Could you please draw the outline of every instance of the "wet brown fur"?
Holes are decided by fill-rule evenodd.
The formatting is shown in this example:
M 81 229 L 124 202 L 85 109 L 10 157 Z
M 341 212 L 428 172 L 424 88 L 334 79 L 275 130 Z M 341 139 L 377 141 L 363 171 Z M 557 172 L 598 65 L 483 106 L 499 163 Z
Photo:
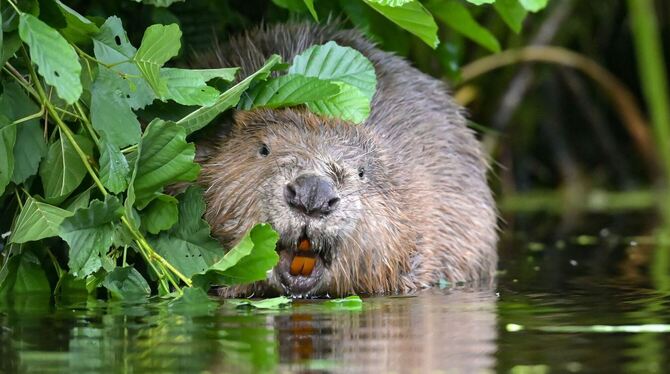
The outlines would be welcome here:
M 228 248 L 257 222 L 270 221 L 281 234 L 285 244 L 294 244 L 299 238 L 287 222 L 294 222 L 295 216 L 289 216 L 281 192 L 285 182 L 308 170 L 331 176 L 336 181 L 343 200 L 338 211 L 327 223 L 314 223 L 314 231 L 324 233 L 324 241 L 335 248 L 327 279 L 313 294 L 331 294 L 405 292 L 432 285 L 442 278 L 452 282 L 491 279 L 496 267 L 496 215 L 493 200 L 486 181 L 486 163 L 472 131 L 468 129 L 461 108 L 453 101 L 443 83 L 416 70 L 401 58 L 378 49 L 355 31 L 305 24 L 262 27 L 232 40 L 199 61 L 209 67 L 242 66 L 242 77 L 256 71 L 271 54 L 278 53 L 287 61 L 310 46 L 332 40 L 358 50 L 371 60 L 377 73 L 378 84 L 370 116 L 363 125 L 355 125 L 317 116 L 301 108 L 236 112 L 232 126 L 221 125 L 217 135 L 198 142 L 198 157 L 204 169 L 199 181 L 206 189 L 207 215 L 215 236 Z M 274 273 L 267 281 L 226 289 L 225 296 L 284 293 Z M 272 153 L 268 158 L 258 157 L 258 144 L 270 142 Z M 363 163 L 368 173 L 364 181 L 356 180 L 356 167 Z

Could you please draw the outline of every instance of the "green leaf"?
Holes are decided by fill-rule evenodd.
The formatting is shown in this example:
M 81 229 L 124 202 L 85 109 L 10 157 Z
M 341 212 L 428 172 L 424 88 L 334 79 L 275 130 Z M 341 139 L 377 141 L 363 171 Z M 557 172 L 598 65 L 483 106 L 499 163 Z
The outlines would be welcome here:
M 396 7 L 404 5 L 408 3 L 410 3 L 415 0 L 368 0 L 372 3 L 375 3 L 381 5 L 393 7 Z M 488 0 L 491 1 L 496 1 L 494 0 Z
M 216 101 L 220 93 L 214 88 L 207 85 L 205 82 L 218 76 L 227 81 L 234 79 L 237 68 L 232 68 L 201 70 L 192 70 L 172 68 L 164 68 L 160 70 L 160 79 L 166 83 L 166 91 L 165 98 L 173 100 L 182 105 L 198 105 L 202 106 L 211 105 Z
M 314 4 L 314 0 L 304 0 L 304 3 L 307 8 L 314 19 L 314 20 L 318 22 L 318 15 L 315 9 Z M 399 0 L 401 1 L 403 0 Z
M 161 231 L 168 230 L 176 224 L 178 220 L 178 200 L 172 196 L 161 194 L 150 203 L 142 212 L 141 217 L 142 217 L 141 224 L 147 231 L 153 234 L 157 234 Z
M 132 59 L 136 52 L 135 47 L 130 43 L 119 18 L 112 16 L 107 19 L 100 29 L 93 42 L 95 57 L 102 62 L 109 65 L 113 65 L 112 70 L 124 76 L 122 83 L 114 86 L 122 91 L 122 96 L 130 105 L 134 109 L 139 109 L 144 107 L 154 101 L 155 97 L 152 89 L 148 84 L 146 80 L 142 78 L 140 71 L 136 65 L 132 63 Z
M 322 45 L 314 46 L 309 48 L 295 57 L 291 66 L 288 71 L 289 74 L 298 74 L 310 77 L 315 77 L 324 80 L 329 80 L 342 82 L 357 88 L 371 101 L 376 89 L 376 78 L 374 66 L 367 58 L 358 51 L 352 48 L 340 46 L 332 41 Z
M 252 82 L 259 80 L 265 80 L 269 75 L 273 67 L 282 61 L 278 55 L 272 55 L 260 69 L 220 95 L 214 104 L 210 106 L 202 107 L 194 111 L 177 122 L 177 124 L 185 128 L 187 135 L 204 127 L 218 115 L 228 109 L 238 104 L 242 93 L 248 89 Z
M 278 108 L 297 105 L 316 100 L 326 99 L 339 93 L 340 89 L 338 85 L 315 77 L 307 77 L 303 75 L 284 75 L 259 84 L 245 94 L 245 98 L 240 104 L 239 108 L 245 110 L 258 107 Z
M 21 45 L 21 40 L 17 32 L 13 32 L 11 33 L 7 33 L 3 35 L 3 39 L 0 51 L 1 51 L 0 60 L 0 65 L 3 65 L 17 52 Z
M 73 213 L 78 209 L 88 207 L 90 202 L 90 198 L 91 190 L 95 187 L 91 186 L 91 187 L 83 192 L 73 197 L 68 201 L 64 205 L 65 209 Z
M 210 237 L 210 226 L 201 218 L 205 210 L 205 206 L 201 189 L 191 186 L 179 198 L 179 222 L 166 232 L 162 232 L 158 238 L 150 240 L 156 251 L 183 274 L 188 277 L 204 271 L 222 257 L 224 252 L 219 242 Z
M 472 4 L 476 5 L 493 4 L 497 1 L 495 0 L 465 0 Z
M 522 30 L 523 22 L 527 15 L 527 11 L 521 5 L 518 0 L 497 0 L 494 6 L 497 12 L 503 20 L 514 32 L 518 34 Z
M 37 256 L 32 251 L 24 250 L 21 253 L 13 255 L 8 261 L 0 276 L 0 296 L 30 293 L 51 293 L 51 287 L 44 271 Z
M 133 0 L 133 1 L 142 3 L 152 5 L 156 7 L 168 7 L 172 4 L 178 2 L 185 2 L 185 0 Z
M 211 299 L 203 289 L 199 288 L 188 287 L 183 289 L 183 293 L 173 300 L 169 301 L 168 306 L 170 310 L 174 310 L 180 312 L 199 313 L 203 312 L 208 313 L 214 310 L 218 307 L 218 303 Z
M 17 132 L 16 127 L 11 124 L 10 119 L 3 114 L 0 113 L 0 196 L 3 194 L 6 187 L 10 183 L 14 168 L 14 157 L 13 155 Z M 3 102 L 7 100 L 3 98 Z
M 259 309 L 269 309 L 271 310 L 280 309 L 292 303 L 292 299 L 285 296 L 281 296 L 273 298 L 259 300 L 243 299 L 230 299 L 225 302 L 235 305 L 237 307 L 251 307 Z
M 149 124 L 144 133 L 138 149 L 139 157 L 137 153 L 131 154 L 136 164 L 136 171 L 132 181 L 135 203 L 140 209 L 144 208 L 147 204 L 163 191 L 163 187 L 169 184 L 182 181 L 193 181 L 199 174 L 200 166 L 193 162 L 195 157 L 195 148 L 193 144 L 186 142 L 186 133 L 183 127 L 179 126 L 172 122 L 167 122 L 159 120 L 154 120 Z
M 432 15 L 426 10 L 422 4 L 415 0 L 405 3 L 401 6 L 389 6 L 376 3 L 371 0 L 363 0 L 372 8 L 402 28 L 417 36 L 432 48 L 436 48 L 439 43 L 437 32 L 438 28 Z
M 341 310 L 358 311 L 362 310 L 363 306 L 363 302 L 361 298 L 357 295 L 353 295 L 344 298 L 328 300 L 324 302 L 324 306 L 332 309 Z
M 56 201 L 62 201 L 73 191 L 77 188 L 84 178 L 87 172 L 85 167 L 82 161 L 72 145 L 65 136 L 61 136 L 61 138 L 49 147 L 46 158 L 41 164 L 39 172 L 43 185 L 46 199 Z M 77 143 L 84 152 L 89 155 L 92 153 L 93 144 L 89 139 L 83 136 L 74 134 L 74 138 Z
M 368 117 L 370 110 L 370 100 L 358 89 L 352 86 L 338 82 L 340 89 L 339 93 L 329 98 L 306 103 L 307 106 L 312 112 L 334 118 L 338 118 L 358 124 L 363 122 Z
M 231 285 L 244 284 L 266 279 L 268 271 L 276 265 L 279 259 L 275 249 L 279 235 L 267 224 L 258 224 L 243 237 L 232 249 L 228 251 L 222 259 L 205 270 L 200 272 L 193 277 L 194 284 L 202 284 Z
M 29 177 L 36 174 L 38 170 L 40 161 L 46 155 L 47 149 L 39 119 L 35 118 L 30 120 L 19 123 L 16 127 L 16 139 L 13 151 L 14 163 L 14 167 L 11 180 L 16 184 L 22 183 Z M 12 116 L 11 120 L 15 121 L 35 114 L 39 112 L 39 107 L 26 95 L 24 90 L 16 82 L 12 82 L 5 85 L 5 89 L 3 98 L 11 109 Z
M 65 19 L 66 27 L 59 30 L 60 32 L 66 39 L 75 44 L 90 43 L 90 38 L 100 31 L 97 25 L 71 8 L 67 6 L 58 0 L 54 0 L 58 6 Z
M 107 141 L 103 135 L 100 144 L 100 179 L 104 186 L 111 192 L 115 194 L 125 191 L 128 185 L 130 170 L 128 162 L 118 147 Z
M 177 24 L 165 25 L 155 24 L 146 29 L 140 47 L 135 55 L 133 59 L 141 72 L 158 97 L 164 97 L 167 92 L 167 88 L 165 83 L 160 77 L 160 69 L 168 60 L 177 55 L 181 46 L 180 38 L 182 34 Z
M 531 12 L 537 12 L 543 9 L 547 6 L 549 0 L 518 0 L 523 7 L 527 10 Z
M 72 212 L 38 201 L 30 196 L 25 202 L 17 219 L 15 227 L 10 238 L 10 242 L 17 243 L 22 243 L 39 240 L 49 237 L 57 236 L 59 233 L 59 228 L 64 219 L 73 215 Z
M 111 294 L 112 299 L 119 300 L 129 300 L 142 299 L 148 297 L 151 292 L 150 286 L 142 275 L 132 266 L 116 268 L 106 276 L 102 284 Z
M 436 17 L 444 22 L 451 28 L 484 47 L 493 52 L 499 52 L 501 49 L 499 42 L 488 30 L 480 25 L 472 16 L 466 7 L 465 7 L 457 0 L 446 0 L 444 1 L 432 0 L 426 5 Z
M 92 201 L 88 208 L 77 210 L 73 216 L 64 219 L 59 230 L 59 235 L 69 244 L 69 258 L 68 265 L 71 273 L 78 278 L 84 277 L 98 270 L 102 265 L 101 256 L 105 256 L 112 243 L 114 231 L 113 223 L 120 218 L 123 212 L 122 206 L 116 197 L 108 195 L 103 202 L 96 200 Z
M 77 55 L 74 49 L 59 33 L 37 18 L 27 13 L 22 13 L 20 17 L 19 34 L 21 38 L 30 48 L 31 61 L 38 65 L 38 71 L 44 78 L 46 83 L 55 87 L 57 95 L 69 104 L 73 104 L 81 96 L 82 90 L 80 79 L 81 66 Z
M 98 74 L 93 84 L 91 96 L 91 121 L 94 128 L 112 145 L 118 148 L 137 144 L 141 136 L 141 126 L 124 95 L 123 85 L 125 85 L 124 79 L 120 77 L 113 71 L 104 67 L 99 66 Z

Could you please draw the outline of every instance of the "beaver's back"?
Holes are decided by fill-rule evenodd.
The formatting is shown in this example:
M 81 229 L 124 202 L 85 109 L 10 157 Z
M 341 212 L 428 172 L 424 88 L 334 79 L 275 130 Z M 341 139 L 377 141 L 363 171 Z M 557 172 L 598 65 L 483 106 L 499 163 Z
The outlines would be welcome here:
M 494 202 L 486 182 L 486 164 L 474 135 L 468 128 L 461 109 L 448 94 L 448 89 L 442 82 L 418 71 L 403 59 L 390 53 L 381 51 L 354 30 L 337 30 L 333 27 L 307 24 L 269 26 L 251 31 L 230 41 L 224 50 L 217 53 L 218 60 L 212 63 L 217 66 L 240 66 L 244 77 L 259 69 L 270 55 L 279 53 L 286 62 L 312 45 L 334 40 L 339 44 L 357 49 L 373 62 L 377 76 L 377 90 L 373 99 L 370 116 L 363 125 L 371 131 L 379 145 L 386 151 L 396 192 L 403 196 L 401 210 L 407 212 L 415 231 L 417 247 L 413 259 L 412 281 L 418 284 L 429 284 L 436 276 L 454 280 L 475 279 L 493 274 L 497 258 L 495 248 L 497 238 Z

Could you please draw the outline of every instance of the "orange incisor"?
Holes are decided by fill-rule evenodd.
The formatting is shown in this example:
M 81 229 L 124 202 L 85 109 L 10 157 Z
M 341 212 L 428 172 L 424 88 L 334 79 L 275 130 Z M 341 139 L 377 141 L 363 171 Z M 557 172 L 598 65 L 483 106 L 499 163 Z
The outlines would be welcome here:
M 309 255 L 304 255 L 301 253 L 309 252 L 311 249 L 311 242 L 307 239 L 301 239 L 298 244 L 298 249 L 299 253 L 295 255 L 290 268 L 290 274 L 294 276 L 298 275 L 309 276 L 312 272 L 316 261 L 314 257 Z

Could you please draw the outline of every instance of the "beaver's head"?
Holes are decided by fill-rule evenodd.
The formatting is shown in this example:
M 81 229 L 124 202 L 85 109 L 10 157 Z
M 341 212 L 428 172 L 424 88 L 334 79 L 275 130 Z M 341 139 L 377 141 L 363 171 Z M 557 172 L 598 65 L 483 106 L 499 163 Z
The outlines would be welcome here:
M 202 182 L 206 188 L 207 216 L 215 236 L 227 246 L 232 246 L 257 222 L 269 222 L 280 235 L 277 250 L 281 259 L 266 281 L 245 287 L 233 288 L 228 294 L 279 293 L 300 297 L 307 296 L 338 295 L 355 292 L 394 290 L 402 272 L 407 270 L 408 254 L 386 249 L 399 247 L 391 241 L 397 240 L 404 215 L 398 206 L 385 157 L 364 127 L 319 117 L 301 109 L 261 110 L 237 113 L 231 130 L 209 151 L 210 155 L 203 163 Z

